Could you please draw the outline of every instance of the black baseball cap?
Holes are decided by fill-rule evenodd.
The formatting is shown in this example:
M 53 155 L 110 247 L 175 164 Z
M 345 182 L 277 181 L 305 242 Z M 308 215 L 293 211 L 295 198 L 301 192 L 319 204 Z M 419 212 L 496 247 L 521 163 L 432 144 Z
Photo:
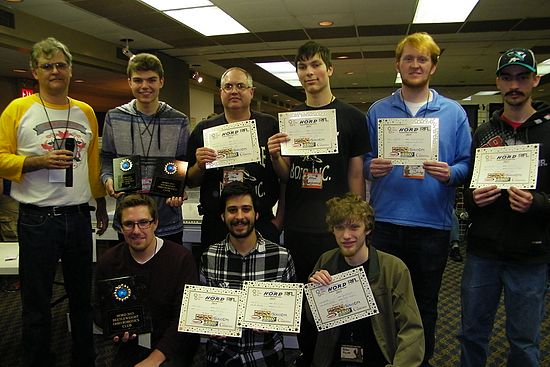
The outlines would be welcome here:
M 534 54 L 530 49 L 520 48 L 512 48 L 503 53 L 499 59 L 497 68 L 496 72 L 497 76 L 501 73 L 502 69 L 508 66 L 512 65 L 516 65 L 521 66 L 527 69 L 532 72 L 537 73 L 537 65 Z

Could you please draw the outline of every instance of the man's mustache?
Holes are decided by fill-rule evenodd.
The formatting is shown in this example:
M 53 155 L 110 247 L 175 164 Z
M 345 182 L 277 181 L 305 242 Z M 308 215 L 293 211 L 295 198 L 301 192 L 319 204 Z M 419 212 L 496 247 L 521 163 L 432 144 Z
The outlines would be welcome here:
M 513 94 L 518 94 L 524 96 L 526 95 L 523 92 L 515 90 L 511 91 L 510 91 L 505 94 L 505 96 L 507 96 Z

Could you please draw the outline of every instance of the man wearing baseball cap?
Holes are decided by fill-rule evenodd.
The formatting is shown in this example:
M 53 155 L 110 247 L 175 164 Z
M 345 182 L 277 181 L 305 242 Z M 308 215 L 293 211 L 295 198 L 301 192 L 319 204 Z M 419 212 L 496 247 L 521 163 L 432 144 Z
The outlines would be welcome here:
M 546 162 L 550 162 L 550 105 L 532 101 L 532 93 L 539 83 L 535 58 L 531 49 L 515 48 L 504 52 L 497 63 L 496 84 L 502 95 L 504 108 L 494 113 L 489 122 L 480 126 L 475 133 L 472 153 L 476 148 L 532 144 L 539 144 L 539 151 L 536 189 L 530 190 L 513 187 L 501 189 L 494 185 L 473 189 L 465 189 L 464 200 L 471 222 L 468 234 L 467 258 L 463 274 L 461 289 L 462 305 L 461 366 L 485 366 L 488 353 L 488 342 L 493 326 L 496 311 L 503 291 L 506 316 L 506 333 L 510 345 L 507 366 L 540 366 L 540 327 L 543 316 L 548 264 L 550 260 L 550 168 Z

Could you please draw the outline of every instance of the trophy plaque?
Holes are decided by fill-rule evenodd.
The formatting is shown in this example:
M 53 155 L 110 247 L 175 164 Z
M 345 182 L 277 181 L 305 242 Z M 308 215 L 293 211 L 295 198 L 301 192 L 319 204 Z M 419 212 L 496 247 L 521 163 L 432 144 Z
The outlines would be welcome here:
M 150 191 L 153 194 L 166 197 L 182 196 L 185 188 L 185 181 L 189 162 L 172 159 L 158 159 L 157 161 Z
M 121 335 L 125 332 L 140 334 L 150 332 L 152 328 L 151 317 L 146 298 L 146 287 L 141 278 L 132 276 L 123 277 L 108 279 L 98 281 L 98 289 L 103 322 L 103 335 L 110 338 L 117 335 Z
M 132 192 L 141 190 L 142 187 L 141 176 L 140 156 L 129 156 L 127 157 L 122 157 L 113 159 L 113 174 L 114 188 L 115 192 Z

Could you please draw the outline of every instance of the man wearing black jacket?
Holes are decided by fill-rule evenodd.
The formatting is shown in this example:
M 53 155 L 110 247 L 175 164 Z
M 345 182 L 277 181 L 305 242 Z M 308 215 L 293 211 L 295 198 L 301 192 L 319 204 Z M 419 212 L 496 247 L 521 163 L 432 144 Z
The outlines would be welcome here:
M 476 148 L 531 144 L 540 144 L 536 189 L 529 190 L 512 187 L 506 190 L 500 189 L 495 185 L 465 190 L 465 203 L 472 222 L 469 230 L 467 256 L 461 287 L 462 305 L 461 366 L 485 366 L 488 352 L 488 342 L 501 294 L 503 290 L 506 313 L 506 332 L 510 345 L 507 366 L 540 366 L 539 342 L 547 275 L 547 265 L 550 261 L 550 171 L 548 167 L 550 160 L 550 105 L 532 101 L 531 94 L 540 81 L 534 55 L 531 50 L 517 48 L 506 51 L 498 61 L 496 83 L 502 95 L 504 108 L 494 113 L 489 122 L 479 127 L 474 136 L 473 153 Z

